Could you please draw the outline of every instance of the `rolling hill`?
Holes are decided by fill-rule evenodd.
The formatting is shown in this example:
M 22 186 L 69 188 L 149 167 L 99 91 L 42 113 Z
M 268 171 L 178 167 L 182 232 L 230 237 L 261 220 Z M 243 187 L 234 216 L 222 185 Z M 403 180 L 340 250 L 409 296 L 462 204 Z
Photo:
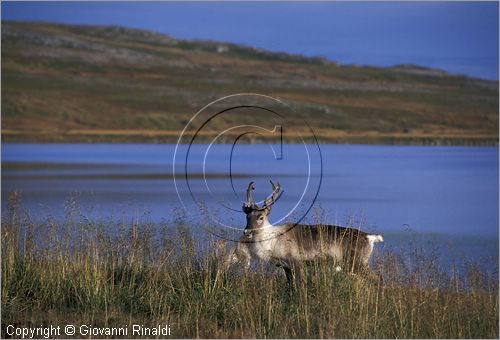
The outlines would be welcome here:
M 10 22 L 2 21 L 2 141 L 69 142 L 174 142 L 192 115 L 209 102 L 229 94 L 245 92 L 256 92 L 279 98 L 294 107 L 311 126 L 321 141 L 339 143 L 442 144 L 498 145 L 499 111 L 498 82 L 477 79 L 413 65 L 401 65 L 385 68 L 340 64 L 324 59 L 268 51 L 246 46 L 214 41 L 180 40 L 164 34 L 115 26 L 80 26 L 33 22 Z

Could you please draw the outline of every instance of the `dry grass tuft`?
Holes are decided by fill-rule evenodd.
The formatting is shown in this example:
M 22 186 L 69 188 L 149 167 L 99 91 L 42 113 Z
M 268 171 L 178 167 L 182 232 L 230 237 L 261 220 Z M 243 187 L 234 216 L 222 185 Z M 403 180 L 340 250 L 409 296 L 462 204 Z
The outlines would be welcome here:
M 408 268 L 403 253 L 385 253 L 377 258 L 373 267 L 386 278 L 383 285 L 373 283 L 361 277 L 337 273 L 328 262 L 311 262 L 297 280 L 295 293 L 289 296 L 285 278 L 276 271 L 256 270 L 244 273 L 237 268 L 224 269 L 212 244 L 201 243 L 193 237 L 188 226 L 179 221 L 174 228 L 150 223 L 109 223 L 90 220 L 78 214 L 78 206 L 74 200 L 68 203 L 66 220 L 63 224 L 49 217 L 44 224 L 34 223 L 21 207 L 18 194 L 10 197 L 9 208 L 2 220 L 2 335 L 9 324 L 37 327 L 41 325 L 88 324 L 97 327 L 121 327 L 135 323 L 147 325 L 170 324 L 173 337 L 238 338 L 498 338 L 498 280 L 487 275 L 477 266 L 469 265 L 465 275 L 456 275 L 440 271 L 430 256 L 420 255 L 417 265 Z

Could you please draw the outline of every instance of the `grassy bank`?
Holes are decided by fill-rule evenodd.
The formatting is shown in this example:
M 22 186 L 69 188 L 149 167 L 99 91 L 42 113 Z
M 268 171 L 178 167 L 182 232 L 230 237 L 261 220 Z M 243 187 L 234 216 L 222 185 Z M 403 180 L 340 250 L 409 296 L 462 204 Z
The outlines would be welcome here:
M 465 272 L 439 269 L 432 257 L 418 252 L 386 253 L 375 258 L 374 269 L 385 277 L 384 284 L 369 282 L 362 277 L 335 272 L 330 264 L 321 262 L 311 263 L 297 280 L 294 295 L 288 295 L 285 278 L 275 269 L 257 269 L 245 274 L 237 268 L 224 269 L 219 259 L 221 250 L 210 243 L 201 246 L 181 220 L 174 227 L 141 221 L 114 223 L 92 220 L 81 215 L 76 201 L 67 202 L 65 222 L 57 222 L 49 216 L 44 224 L 33 222 L 29 215 L 23 211 L 17 195 L 13 195 L 2 218 L 2 337 L 9 323 L 19 327 L 47 325 L 85 324 L 97 327 L 121 327 L 135 323 L 151 327 L 161 324 L 170 324 L 172 337 L 230 338 L 234 337 L 283 338 L 498 338 L 498 280 L 481 271 L 477 265 L 469 264 Z M 412 266 L 408 265 L 408 255 L 413 257 Z

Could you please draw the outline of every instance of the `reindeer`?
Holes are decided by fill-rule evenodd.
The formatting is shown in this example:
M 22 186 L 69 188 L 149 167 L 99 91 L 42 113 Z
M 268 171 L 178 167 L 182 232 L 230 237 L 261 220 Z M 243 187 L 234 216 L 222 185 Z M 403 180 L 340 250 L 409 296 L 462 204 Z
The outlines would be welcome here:
M 313 225 L 307 225 L 287 223 L 282 225 L 276 226 L 271 225 L 268 218 L 270 214 L 272 206 L 277 200 L 280 189 L 280 184 L 275 185 L 271 180 L 272 194 L 265 199 L 261 207 L 254 203 L 252 198 L 253 182 L 248 185 L 247 194 L 247 200 L 243 205 L 243 211 L 246 215 L 247 221 L 243 236 L 234 253 L 234 261 L 238 258 L 238 252 L 244 253 L 247 258 L 251 255 L 265 262 L 271 262 L 284 269 L 288 282 L 292 284 L 293 274 L 292 269 L 307 261 L 325 258 L 332 258 L 337 272 L 343 270 L 353 273 L 365 272 L 372 280 L 376 275 L 370 270 L 368 266 L 375 242 L 383 242 L 383 237 L 379 235 L 369 234 L 353 228 L 319 224 Z

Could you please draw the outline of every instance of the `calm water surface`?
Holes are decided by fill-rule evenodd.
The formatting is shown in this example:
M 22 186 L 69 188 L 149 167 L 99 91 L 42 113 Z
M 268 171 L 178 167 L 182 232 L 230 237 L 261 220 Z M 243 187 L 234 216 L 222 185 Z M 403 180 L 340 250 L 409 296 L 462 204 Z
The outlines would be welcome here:
M 320 145 L 323 164 L 321 177 L 319 164 L 309 164 L 303 145 L 283 145 L 282 158 L 277 160 L 268 145 L 239 145 L 233 151 L 232 162 L 229 157 L 231 145 L 214 146 L 207 151 L 206 144 L 192 147 L 188 166 L 190 189 L 197 201 L 205 202 L 209 210 L 232 226 L 240 227 L 244 225 L 244 217 L 240 211 L 248 181 L 254 181 L 256 188 L 253 196 L 260 200 L 270 193 L 269 179 L 281 182 L 284 192 L 273 210 L 271 221 L 276 222 L 292 210 L 300 199 L 309 178 L 309 190 L 302 198 L 302 205 L 287 218 L 293 219 L 303 214 L 314 197 L 316 185 L 321 181 L 320 189 L 312 211 L 322 211 L 323 218 L 331 223 L 349 224 L 358 223 L 365 229 L 382 233 L 396 244 L 407 229 L 427 235 L 449 235 L 476 241 L 465 242 L 471 248 L 476 243 L 476 252 L 497 255 L 499 222 L 499 167 L 498 148 L 375 146 L 363 146 Z M 124 215 L 132 217 L 146 213 L 155 221 L 173 219 L 173 208 L 181 207 L 172 176 L 172 163 L 175 145 L 107 144 L 2 144 L 2 210 L 6 205 L 8 194 L 14 190 L 21 190 L 24 204 L 34 217 L 44 218 L 47 214 L 64 217 L 63 206 L 71 192 L 78 192 L 85 213 L 95 216 Z M 183 182 L 178 187 L 181 197 L 191 197 Z M 198 207 L 184 201 L 187 209 L 196 215 Z M 312 212 L 305 220 L 314 220 Z M 228 179 L 231 171 L 233 182 Z

